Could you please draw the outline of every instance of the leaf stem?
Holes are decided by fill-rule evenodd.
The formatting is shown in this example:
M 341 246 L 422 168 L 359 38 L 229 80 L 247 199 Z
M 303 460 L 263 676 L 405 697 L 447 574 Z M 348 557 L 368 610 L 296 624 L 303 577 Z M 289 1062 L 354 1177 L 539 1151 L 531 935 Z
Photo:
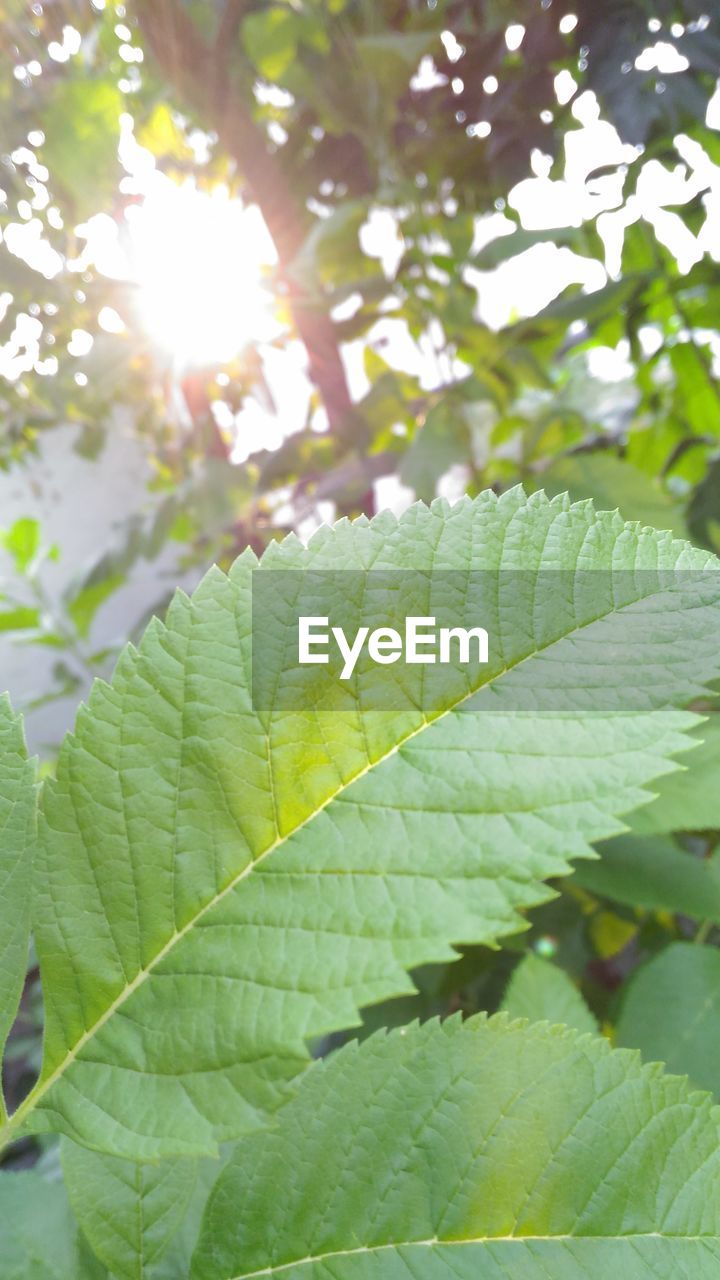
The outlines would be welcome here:
M 714 922 L 708 919 L 702 922 L 699 926 L 693 940 L 693 944 L 701 945 L 705 943 L 714 926 Z

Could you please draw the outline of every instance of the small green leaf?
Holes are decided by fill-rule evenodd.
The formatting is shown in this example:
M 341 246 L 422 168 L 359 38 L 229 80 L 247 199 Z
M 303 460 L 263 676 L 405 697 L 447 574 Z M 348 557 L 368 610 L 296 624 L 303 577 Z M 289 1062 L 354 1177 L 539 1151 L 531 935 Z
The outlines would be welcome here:
M 502 1007 L 512 1018 L 525 1018 L 532 1022 L 545 1021 L 555 1024 L 563 1024 L 580 1032 L 597 1033 L 597 1024 L 580 993 L 567 974 L 555 964 L 530 952 L 519 963 L 513 973 L 504 996 Z
M 17 520 L 9 530 L 0 533 L 0 544 L 11 554 L 18 572 L 24 574 L 36 556 L 40 548 L 41 541 L 40 524 L 35 518 L 24 517 Z
M 555 228 L 532 231 L 521 229 L 496 237 L 475 254 L 472 259 L 472 265 L 479 270 L 492 270 L 506 261 L 540 244 L 577 244 L 582 232 L 575 228 Z
M 183 131 L 178 124 L 174 112 L 167 102 L 157 102 L 150 114 L 136 130 L 137 141 L 157 158 L 185 163 L 192 157 L 192 150 Z
M 366 201 L 357 199 L 342 201 L 328 217 L 316 221 L 293 263 L 293 275 L 296 280 L 305 282 L 309 290 L 315 280 L 333 281 L 339 278 L 349 278 L 356 282 L 377 272 L 377 262 L 361 252 L 359 232 L 367 217 L 368 206 Z
M 257 11 L 249 13 L 243 23 L 243 38 L 247 55 L 263 76 L 272 82 L 281 82 L 296 61 L 300 44 L 304 44 L 324 52 L 328 46 L 327 32 L 318 16 L 306 9 L 302 11 L 290 5 L 267 4 Z
M 683 914 L 700 921 L 711 920 L 720 925 L 720 868 L 713 860 L 701 859 L 681 850 L 673 840 L 656 836 L 624 835 L 598 845 L 599 860 L 579 864 L 572 879 L 587 891 L 632 907 Z
M 522 321 L 517 327 L 520 334 L 527 327 L 549 321 L 562 321 L 567 324 L 580 320 L 592 325 L 617 314 L 618 310 L 628 304 L 644 282 L 644 277 L 626 277 L 617 281 L 613 281 L 596 290 L 589 291 L 569 290 L 562 296 L 551 303 L 529 321 Z
M 438 481 L 453 464 L 468 461 L 471 453 L 471 431 L 466 418 L 457 404 L 449 397 L 445 397 L 430 410 L 403 458 L 399 472 L 399 479 L 425 501 L 431 501 L 435 495 Z
M 296 55 L 302 25 L 296 13 L 289 7 L 269 5 L 262 10 L 248 15 L 243 24 L 243 37 L 248 56 L 262 74 L 272 81 L 280 80 Z
M 640 1049 L 646 1062 L 663 1061 L 669 1071 L 688 1076 L 695 1086 L 712 1091 L 720 1100 L 720 950 L 713 947 L 679 942 L 670 945 L 637 971 L 628 986 L 617 1027 L 616 1040 L 618 1045 Z
M 23 631 L 36 628 L 40 625 L 40 614 L 38 609 L 24 606 L 20 606 L 8 610 L 0 611 L 0 632 L 6 632 Z
M 89 633 L 97 611 L 104 602 L 125 583 L 125 577 L 121 574 L 113 574 L 99 581 L 91 583 L 79 591 L 72 599 L 67 607 L 67 613 L 74 624 L 80 637 L 85 639 Z
M 150 1270 L 156 1275 L 156 1265 L 179 1235 L 198 1181 L 197 1162 L 189 1159 L 157 1164 L 139 1164 L 91 1151 L 64 1139 L 62 1143 L 62 1163 L 68 1194 L 79 1224 L 97 1256 L 119 1280 L 144 1280 Z

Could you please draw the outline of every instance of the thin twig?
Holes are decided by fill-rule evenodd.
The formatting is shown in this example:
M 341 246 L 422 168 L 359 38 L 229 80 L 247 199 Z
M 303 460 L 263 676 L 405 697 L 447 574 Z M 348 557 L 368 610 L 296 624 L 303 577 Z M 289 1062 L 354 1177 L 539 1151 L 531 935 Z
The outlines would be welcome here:
M 220 58 L 226 58 L 229 50 L 233 47 L 236 41 L 242 18 L 248 6 L 248 0 L 227 0 L 222 16 L 218 25 L 215 41 L 215 50 Z

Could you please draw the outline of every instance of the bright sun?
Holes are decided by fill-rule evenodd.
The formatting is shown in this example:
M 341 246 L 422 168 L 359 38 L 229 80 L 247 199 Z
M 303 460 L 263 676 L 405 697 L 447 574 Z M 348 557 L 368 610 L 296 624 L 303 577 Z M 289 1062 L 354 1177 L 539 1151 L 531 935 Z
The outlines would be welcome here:
M 200 192 L 190 181 L 180 187 L 156 172 L 142 203 L 127 209 L 128 249 L 132 275 L 138 287 L 138 315 L 149 336 L 182 368 L 227 362 L 249 342 L 269 341 L 281 329 L 273 312 L 273 298 L 263 283 L 263 270 L 276 261 L 274 248 L 258 210 L 247 208 L 220 186 L 211 193 Z

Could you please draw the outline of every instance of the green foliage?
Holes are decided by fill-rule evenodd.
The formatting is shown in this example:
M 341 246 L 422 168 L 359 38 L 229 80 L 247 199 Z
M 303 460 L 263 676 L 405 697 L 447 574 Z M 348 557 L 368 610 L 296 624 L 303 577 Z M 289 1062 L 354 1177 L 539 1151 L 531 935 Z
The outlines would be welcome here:
M 0 640 L 33 660 L 52 653 L 52 684 L 13 699 L 33 711 L 57 698 L 80 698 L 131 637 L 111 683 L 96 685 L 58 757 L 44 762 L 39 845 L 35 845 L 35 777 L 17 717 L 0 701 L 0 1043 L 4 1043 L 3 1270 L 14 1280 L 185 1280 L 218 1159 L 194 1158 L 267 1123 L 275 1130 L 239 1138 L 207 1215 L 194 1270 L 206 1280 L 286 1269 L 469 1271 L 491 1278 L 714 1275 L 717 1270 L 715 1115 L 683 1086 L 586 1037 L 495 1021 L 416 1029 L 333 1055 L 339 1039 L 437 1013 L 497 1011 L 604 1033 L 717 1093 L 716 945 L 720 937 L 718 719 L 703 685 L 718 674 L 714 599 L 701 609 L 681 585 L 658 600 L 648 574 L 717 564 L 653 529 L 720 550 L 717 221 L 719 141 L 705 116 L 718 79 L 719 21 L 706 0 L 440 1 L 432 6 L 343 0 L 77 5 L 0 3 L 0 362 L 0 465 L 28 495 L 28 511 L 1 535 Z M 520 570 L 641 570 L 628 599 L 578 595 L 564 613 L 540 587 L 508 608 L 507 669 L 488 668 L 486 691 L 449 689 L 382 716 L 361 673 L 358 704 L 329 725 L 308 706 L 253 705 L 249 654 L 251 577 L 266 544 L 261 570 L 380 567 Z M 203 368 L 158 348 L 145 325 L 133 272 L 118 280 L 83 246 L 91 215 L 123 244 L 145 179 L 122 181 L 133 134 L 171 181 L 227 189 L 264 215 L 279 261 L 265 276 L 281 321 L 271 348 L 251 341 L 226 364 Z M 81 565 L 45 542 L 31 506 L 44 433 L 71 423 L 83 458 L 98 458 L 111 431 L 141 447 L 152 480 L 106 553 Z M 170 552 L 193 583 L 211 562 L 221 565 L 141 638 L 126 619 L 98 641 L 117 591 Z M 639 650 L 609 684 L 617 698 L 670 682 L 675 710 L 587 715 L 594 638 L 614 633 L 623 609 L 636 621 Z M 465 489 L 477 503 L 340 526 L 309 545 L 275 539 L 335 515 L 373 515 L 377 485 L 397 478 L 422 500 Z M 296 339 L 306 346 L 311 392 L 306 419 L 287 437 L 280 358 L 293 362 Z M 577 104 L 595 92 L 607 143 L 613 126 L 632 148 L 596 168 Z M 564 707 L 518 715 L 517 699 L 541 688 L 549 670 L 562 678 Z M 552 227 L 524 184 L 534 171 L 565 226 Z M 657 40 L 673 51 L 677 71 L 640 69 Z M 257 407 L 275 415 L 279 429 L 244 445 Z M 48 563 L 60 555 L 71 579 L 54 594 Z M 76 328 L 96 339 L 81 359 L 66 350 Z M 650 527 L 568 506 L 564 493 Z M 118 311 L 124 331 L 103 331 L 103 309 Z M 515 284 L 546 280 L 535 301 Z M 180 275 L 200 246 L 184 240 Z M 29 266 L 32 235 L 45 256 Z
M 0 1056 L 15 1017 L 25 975 L 28 953 L 31 900 L 31 860 L 34 838 L 36 797 L 34 765 L 28 760 L 20 719 L 12 714 L 7 698 L 0 699 L 0 881 L 2 888 L 0 899 Z M 4 1115 L 4 1104 L 0 1098 L 0 1115 Z
M 614 1269 L 631 1280 L 691 1274 L 709 1280 L 717 1273 L 720 1245 L 716 1191 L 720 1168 L 718 1120 L 707 1095 L 692 1094 L 685 1083 L 640 1064 L 638 1056 L 614 1052 L 602 1041 L 540 1024 L 530 1027 L 501 1018 L 410 1027 L 347 1049 L 311 1073 L 275 1131 L 242 1144 L 211 1197 L 192 1271 L 193 1280 L 236 1280 L 258 1274 L 364 1274 L 395 1276 L 409 1269 L 417 1276 L 486 1276 L 496 1280 L 538 1280 L 549 1275 L 585 1276 L 602 1280 Z
M 657 528 L 670 529 L 678 537 L 684 536 L 685 530 L 682 506 L 655 479 L 636 470 L 633 466 L 610 453 L 598 452 L 559 458 L 539 475 L 539 484 L 550 496 L 567 491 L 573 499 L 591 498 L 600 509 L 618 509 L 624 519 Z
M 102 604 L 123 584 L 124 579 L 121 574 L 103 577 L 100 581 L 83 586 L 68 604 L 67 613 L 81 639 L 87 638 L 97 611 Z
M 720 762 L 720 719 L 714 714 L 692 734 L 699 741 L 693 752 L 680 762 L 682 771 L 666 776 L 658 785 L 658 795 L 656 800 L 633 815 L 632 826 L 635 832 L 651 834 L 681 830 L 692 831 L 720 828 L 720 797 L 716 783 Z
M 645 1061 L 663 1061 L 671 1071 L 687 1075 L 695 1086 L 720 1094 L 720 953 L 716 947 L 675 942 L 639 969 L 628 986 L 617 1027 L 617 1044 L 641 1049 Z
M 0 1210 L 3 1222 L 3 1273 L 7 1280 L 104 1280 L 106 1273 L 85 1247 L 69 1208 L 66 1192 L 61 1182 L 46 1180 L 35 1172 L 0 1175 Z
M 137 1164 L 82 1148 L 66 1139 L 62 1142 L 62 1164 L 68 1196 L 78 1221 L 95 1254 L 118 1280 L 143 1280 L 150 1275 L 155 1280 L 186 1274 L 198 1225 L 197 1214 L 189 1213 L 192 1201 L 200 1195 L 199 1206 L 203 1205 L 208 1190 L 196 1161 L 188 1160 L 158 1164 Z M 189 1228 L 190 1236 L 186 1242 L 183 1234 Z M 213 1175 L 220 1169 L 212 1165 Z
M 524 1018 L 530 1021 L 545 1021 L 555 1024 L 563 1024 L 580 1032 L 597 1032 L 597 1024 L 578 991 L 564 971 L 552 963 L 530 952 L 516 968 L 505 994 L 502 1007 L 513 1019 Z
M 127 405 L 161 475 L 170 460 L 177 402 L 184 399 L 194 429 L 183 450 L 197 461 L 181 480 L 186 501 L 207 485 L 206 466 L 221 450 L 209 405 L 222 400 L 225 418 L 251 398 L 266 404 L 268 390 L 258 351 L 248 350 L 228 365 L 223 391 L 213 370 L 183 370 L 170 387 L 166 363 L 143 331 L 131 283 L 108 279 L 89 261 L 78 290 L 76 224 L 96 212 L 119 221 L 137 196 L 121 189 L 117 148 L 122 110 L 133 117 L 135 135 L 175 181 L 190 177 L 204 190 L 221 181 L 261 208 L 280 254 L 280 304 L 290 328 L 277 345 L 298 334 L 308 347 L 315 395 L 331 417 L 331 438 L 305 430 L 301 449 L 260 449 L 243 471 L 243 520 L 261 543 L 331 499 L 340 514 L 359 514 L 378 475 L 396 475 L 428 501 L 448 468 L 463 464 L 470 490 L 523 482 L 600 498 L 626 516 L 676 530 L 713 547 L 720 522 L 714 475 L 718 394 L 711 364 L 718 284 L 700 241 L 695 265 L 683 275 L 649 214 L 637 220 L 633 201 L 650 163 L 670 174 L 679 159 L 676 138 L 695 146 L 685 201 L 662 207 L 661 218 L 683 220 L 689 237 L 712 224 L 704 184 L 714 184 L 717 136 L 706 122 L 719 41 L 715 20 L 692 0 L 650 11 L 644 0 L 610 5 L 476 4 L 467 0 L 378 8 L 356 1 L 233 7 L 163 0 L 161 6 L 130 5 L 120 24 L 109 6 L 71 14 L 82 48 L 60 64 L 45 52 L 63 33 L 61 14 L 42 11 L 23 23 L 18 5 L 6 17 L 17 77 L 1 98 L 14 146 L 44 136 L 7 176 L 10 200 L 0 222 L 9 223 L 37 187 L 36 163 L 48 170 L 47 189 L 63 225 L 40 208 L 33 214 L 64 267 L 48 280 L 2 245 L 3 274 L 14 295 L 8 318 L 42 309 L 41 356 L 61 358 L 56 378 L 27 370 L 21 388 L 7 383 L 3 457 L 10 460 L 36 444 L 38 430 L 69 419 L 83 424 L 94 449 L 100 447 L 118 401 Z M 543 245 L 561 247 L 600 283 L 607 256 L 598 215 L 616 206 L 626 216 L 620 276 L 589 292 L 573 286 L 527 320 L 512 315 L 497 334 L 477 317 L 491 274 Z M 625 142 L 645 147 L 570 181 L 586 193 L 582 225 L 525 228 L 515 219 L 512 186 L 528 178 L 533 150 L 551 158 L 550 182 L 563 182 L 563 155 L 582 137 L 572 108 L 586 89 L 596 93 L 603 118 Z M 352 339 L 376 354 L 373 326 L 390 312 L 414 339 L 430 339 L 435 380 L 390 371 L 381 396 L 377 368 L 368 395 L 352 404 L 339 359 L 340 345 Z M 245 543 L 225 476 L 208 526 L 186 529 L 193 554 L 207 564 Z M 362 246 L 358 231 L 381 209 L 397 223 L 399 263 L 385 270 Z M 627 403 L 605 409 L 614 387 L 591 370 L 593 350 L 628 349 Z M 656 40 L 672 48 L 679 68 L 670 74 L 638 69 L 636 61 Z M 63 350 L 76 326 L 95 334 L 97 347 L 79 366 Z M 122 335 L 98 333 L 97 318 L 104 304 L 117 308 L 128 330 Z M 482 220 L 501 204 L 507 221 L 487 245 Z M 457 400 L 481 404 L 496 421 L 477 428 Z M 569 103 L 559 102 L 554 79 L 561 71 L 578 86 Z M 567 412 L 568 374 L 573 361 L 585 384 Z M 360 303 L 350 319 L 333 320 L 334 308 L 358 294 Z M 511 22 L 526 29 L 520 48 L 508 49 L 504 33 Z M 434 78 L 425 88 L 415 77 L 422 59 L 432 59 Z M 78 366 L 90 383 L 81 390 L 73 378 Z M 538 422 L 538 387 L 544 391 L 543 423 Z M 225 129 L 227 96 L 236 129 Z M 39 60 L 43 75 L 20 74 Z M 197 125 L 211 141 L 198 147 Z
M 618 814 L 639 805 L 696 718 L 667 706 L 619 715 L 614 702 L 586 717 L 586 683 L 596 657 L 596 638 L 628 611 L 664 600 L 665 627 L 645 637 L 645 661 L 679 705 L 717 671 L 714 578 L 704 604 L 672 588 L 685 580 L 662 571 L 713 567 L 712 557 L 592 509 L 515 490 L 498 499 L 491 493 L 455 506 L 414 507 L 400 522 L 386 515 L 320 532 L 305 551 L 294 538 L 265 552 L 260 571 L 383 568 L 424 570 L 411 611 L 426 612 L 426 571 L 523 568 L 534 583 L 519 627 L 514 583 L 496 601 L 502 643 L 499 656 L 475 678 L 494 698 L 473 703 L 465 679 L 433 688 L 395 713 L 363 706 L 374 671 L 359 672 L 357 694 L 333 713 L 330 741 L 323 712 L 284 703 L 282 682 L 267 707 L 254 707 L 250 685 L 252 555 L 241 556 L 228 575 L 211 572 L 191 600 L 178 594 L 163 625 L 153 621 L 139 647 L 123 653 L 111 685 L 97 684 L 43 791 L 33 926 L 45 1000 L 44 1062 L 39 1082 L 5 1128 L 5 1141 L 22 1130 L 63 1132 L 87 1145 L 134 1158 L 206 1152 L 262 1122 L 285 1099 L 292 1078 L 307 1065 L 307 1039 L 355 1024 L 359 1006 L 413 990 L 405 969 L 452 958 L 452 943 L 490 943 L 522 926 L 518 912 L 548 897 L 541 881 L 567 872 L 570 859 L 589 855 L 588 843 L 619 832 Z M 552 653 L 563 665 L 563 701 L 557 712 L 519 712 L 513 700 L 513 667 L 526 700 L 534 674 L 541 690 Z M 599 592 L 597 575 L 559 610 L 545 570 L 575 569 L 581 557 L 584 569 L 625 571 L 622 583 Z M 274 633 L 255 632 L 255 644 L 276 646 Z
M 413 441 L 403 459 L 400 470 L 400 480 L 413 489 L 422 500 L 432 501 L 438 476 L 448 471 L 450 467 L 467 459 L 470 447 L 471 428 L 464 410 L 448 398 L 435 405 L 429 412 L 421 430 Z
M 12 557 L 16 568 L 21 574 L 26 572 L 39 552 L 41 543 L 40 528 L 38 521 L 29 517 L 25 517 L 16 521 L 11 528 L 0 535 L 0 543 Z
M 120 90 L 103 75 L 93 81 L 89 79 L 61 82 L 53 88 L 51 109 L 43 116 L 43 157 L 59 187 L 63 191 L 77 221 L 92 215 L 114 194 L 121 171 L 113 154 L 123 102 Z
M 705 859 L 681 850 L 674 840 L 655 836 L 623 836 L 599 845 L 600 861 L 585 864 L 577 870 L 577 882 L 591 892 L 629 906 L 658 911 L 681 912 L 696 920 L 711 920 L 720 925 L 720 869 L 714 859 Z
M 553 909 L 547 879 L 561 878 L 600 841 L 601 861 L 587 863 L 583 891 L 712 920 L 713 869 L 676 848 L 657 858 L 645 897 L 630 855 L 614 856 L 623 842 L 636 841 L 646 862 L 651 837 L 621 836 L 622 814 L 648 801 L 655 780 L 712 724 L 680 708 L 718 676 L 716 560 L 710 555 L 582 503 L 515 491 L 348 523 L 320 531 L 306 548 L 293 538 L 210 573 L 192 597 L 176 595 L 164 623 L 153 621 L 138 647 L 124 651 L 111 684 L 97 684 L 43 789 L 31 896 L 28 834 L 35 812 L 33 777 L 17 723 L 7 708 L 1 793 L 10 807 L 3 850 L 18 888 L 6 897 L 7 1027 L 14 1015 L 24 970 L 30 899 L 45 1011 L 43 1063 L 38 1081 L 3 1126 L 5 1155 L 13 1160 L 12 1139 L 43 1134 L 52 1161 L 59 1130 L 66 1191 L 38 1175 L 2 1174 L 0 1195 L 21 1197 L 39 1179 L 42 1213 L 63 1243 L 46 1265 L 44 1235 L 28 1236 L 21 1211 L 14 1226 L 17 1280 L 59 1280 L 110 1273 L 118 1280 L 179 1280 L 201 1233 L 192 1275 L 222 1280 L 304 1260 L 382 1249 L 383 1266 L 422 1240 L 427 1266 L 442 1265 L 443 1241 L 466 1239 L 502 1276 L 573 1263 L 600 1277 L 611 1253 L 643 1276 L 691 1263 L 697 1275 L 716 1256 L 704 1193 L 686 1190 L 711 1173 L 701 1142 L 714 1142 L 706 1101 L 596 1040 L 548 1024 L 595 1034 L 598 1024 L 568 967 L 528 953 L 513 972 L 502 1006 L 538 1026 L 498 1020 L 403 1029 L 313 1067 L 309 1043 L 358 1024 L 360 1007 L 412 993 L 411 968 L 461 962 L 530 926 L 541 951 L 532 913 Z M 472 680 L 421 681 L 396 711 L 372 704 L 373 667 L 359 666 L 344 704 L 289 700 L 294 668 L 275 667 L 269 701 L 251 681 L 251 646 L 280 653 L 298 582 L 328 570 L 363 571 L 405 569 L 406 611 L 428 613 L 430 573 L 488 572 L 499 647 Z M 716 949 L 675 945 L 640 969 L 628 987 L 616 1035 L 651 1056 L 659 1051 L 695 1081 L 714 1027 L 709 992 Z M 639 710 L 609 702 L 588 710 L 587 691 L 602 640 L 636 617 L 634 655 L 667 695 Z M 440 1141 L 449 1170 L 466 1167 L 467 1189 L 434 1184 L 435 1220 L 415 1219 L 417 1179 L 425 1161 L 437 1179 Z M 633 1009 L 654 966 L 664 967 L 656 989 L 679 1057 Z M 253 575 L 271 575 L 273 618 L 251 615 Z M 311 1167 L 349 1199 L 330 1210 L 305 1176 Z M 692 999 L 683 1005 L 672 966 L 689 950 Z M 562 668 L 562 700 L 548 708 L 538 699 L 550 672 Z M 363 1160 L 395 1170 L 384 1193 L 363 1174 Z M 241 1137 L 228 1162 L 193 1159 Z M 571 570 L 572 591 L 558 608 L 557 570 Z M 626 1183 L 641 1187 L 640 1169 L 651 1169 L 627 1219 Z M 500 568 L 528 574 L 528 593 L 500 573 Z M 603 1160 L 583 1136 L 585 1128 L 608 1144 Z M 437 1002 L 444 985 L 417 979 Z M 672 1146 L 680 1109 L 685 1143 Z M 628 693 L 620 663 L 617 693 Z M 683 859 L 698 877 L 679 875 Z

